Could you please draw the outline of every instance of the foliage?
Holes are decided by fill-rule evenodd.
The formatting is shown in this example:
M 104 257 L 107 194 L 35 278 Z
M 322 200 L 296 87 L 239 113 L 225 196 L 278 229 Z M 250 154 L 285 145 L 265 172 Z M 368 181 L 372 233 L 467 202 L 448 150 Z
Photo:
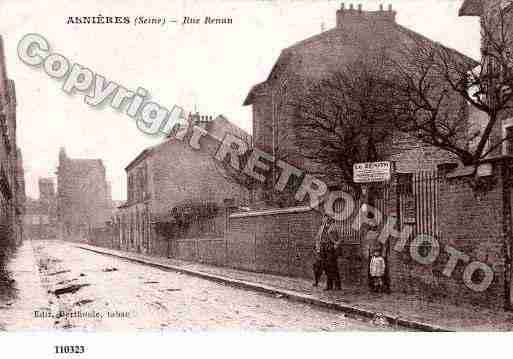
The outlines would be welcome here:
M 217 203 L 213 202 L 202 202 L 186 201 L 174 207 L 171 211 L 171 216 L 176 222 L 184 224 L 192 222 L 200 218 L 211 218 L 216 216 L 219 210 Z

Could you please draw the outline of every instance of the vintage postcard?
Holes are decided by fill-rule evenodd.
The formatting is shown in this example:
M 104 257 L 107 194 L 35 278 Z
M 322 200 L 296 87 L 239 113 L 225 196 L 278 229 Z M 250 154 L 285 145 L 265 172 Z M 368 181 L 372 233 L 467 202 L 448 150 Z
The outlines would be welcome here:
M 82 333 L 157 333 L 164 339 L 177 333 L 260 333 L 381 332 L 512 331 L 513 320 L 513 0 L 363 0 L 354 3 L 335 0 L 110 0 L 1 0 L 0 9 L 0 342 L 18 333 L 45 333 L 53 336 L 47 352 L 55 356 L 94 357 L 84 341 L 57 341 L 55 336 Z

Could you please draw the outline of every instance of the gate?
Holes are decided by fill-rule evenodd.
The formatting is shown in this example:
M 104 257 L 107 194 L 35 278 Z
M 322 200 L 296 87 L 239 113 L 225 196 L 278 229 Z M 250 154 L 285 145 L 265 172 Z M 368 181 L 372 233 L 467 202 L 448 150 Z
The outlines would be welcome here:
M 399 206 L 399 217 L 400 229 L 403 229 L 405 225 L 410 225 L 413 229 L 413 237 L 420 234 L 429 235 L 439 239 L 440 235 L 438 213 L 439 189 L 439 182 L 440 180 L 436 171 L 424 171 L 415 173 L 398 174 L 397 182 Z
M 412 234 L 413 238 L 419 234 L 426 234 L 438 239 L 440 235 L 439 228 L 438 210 L 439 192 L 439 179 L 437 171 L 425 171 L 413 173 L 396 173 L 390 182 L 373 184 L 374 207 L 383 215 L 382 223 L 375 231 L 380 231 L 388 216 L 393 215 L 398 216 L 399 230 L 403 229 L 405 225 L 411 225 L 413 230 Z M 370 241 L 365 238 L 366 231 L 361 231 L 355 228 L 360 228 L 359 217 L 359 211 L 363 202 L 361 198 L 355 198 L 355 212 L 344 221 L 337 221 L 335 225 L 342 241 L 342 251 L 340 263 L 340 270 L 343 279 L 346 278 L 348 282 L 364 284 L 368 273 L 368 261 L 373 247 L 377 242 Z M 387 272 L 390 268 L 389 263 L 391 246 L 387 244 L 382 249 L 387 262 Z M 334 211 L 338 212 L 342 211 L 345 204 L 336 201 Z M 349 187 L 345 186 L 341 189 L 351 194 Z

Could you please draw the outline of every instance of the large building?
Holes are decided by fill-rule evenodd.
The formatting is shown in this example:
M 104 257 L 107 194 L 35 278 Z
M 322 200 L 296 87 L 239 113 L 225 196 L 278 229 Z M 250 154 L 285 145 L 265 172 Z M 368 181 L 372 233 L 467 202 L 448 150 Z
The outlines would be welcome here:
M 60 228 L 60 233 L 63 239 L 76 240 L 83 240 L 92 229 L 105 226 L 111 215 L 112 205 L 110 186 L 106 179 L 106 171 L 101 159 L 80 159 L 70 158 L 65 154 L 65 149 L 61 148 L 59 155 L 59 161 L 57 173 L 57 217 Z
M 6 70 L 4 52 L 3 41 L 0 37 L 0 154 L 0 247 L 3 248 L 20 243 L 22 239 L 22 219 L 24 195 L 24 188 L 23 173 L 21 159 L 21 151 L 17 148 L 16 129 L 16 95 L 14 81 L 8 79 Z
M 25 211 L 26 195 L 25 183 L 23 163 L 22 153 L 20 148 L 17 148 L 17 168 L 16 172 L 17 180 L 17 197 L 16 201 L 18 210 L 17 211 L 18 215 L 16 221 L 18 242 L 19 244 L 24 237 L 23 215 Z
M 348 8 L 343 5 L 336 12 L 336 27 L 296 43 L 282 51 L 266 80 L 253 86 L 243 104 L 252 106 L 254 145 L 279 159 L 283 158 L 297 167 L 316 174 L 323 171 L 316 162 L 306 158 L 303 150 L 305 141 L 299 141 L 299 131 L 298 118 L 290 108 L 290 104 L 298 103 L 305 94 L 305 89 L 321 80 L 328 78 L 363 59 L 375 59 L 387 57 L 400 60 L 403 55 L 405 47 L 413 48 L 422 42 L 436 46 L 440 45 L 396 22 L 396 12 L 391 6 L 386 10 L 382 6 L 376 11 L 365 11 L 361 6 Z M 398 133 L 388 146 L 384 147 L 380 157 L 384 160 L 395 161 L 397 172 L 412 172 L 420 170 L 434 170 L 438 164 L 452 158 L 448 153 L 426 145 L 404 134 Z M 468 106 L 462 98 L 457 97 L 450 105 L 465 111 Z M 473 60 L 454 51 L 453 53 L 471 66 L 478 64 Z M 324 178 L 328 184 L 336 184 L 336 179 Z
M 205 206 L 212 209 L 223 206 L 224 200 L 229 199 L 238 204 L 248 203 L 249 191 L 231 178 L 222 166 L 208 154 L 191 148 L 188 144 L 171 137 L 164 140 L 161 144 L 145 149 L 125 167 L 128 182 L 126 203 L 120 207 L 115 220 L 119 242 L 116 246 L 133 251 L 144 252 L 155 252 L 166 255 L 166 250 L 159 249 L 160 243 L 157 235 L 159 223 L 171 221 L 171 211 L 177 208 Z M 170 234 L 175 237 L 221 237 L 224 232 L 225 224 L 223 219 L 219 215 L 215 218 L 205 219 L 200 226 L 176 226 Z M 209 121 L 201 120 L 201 116 L 197 115 L 188 117 L 192 123 L 202 126 L 212 135 L 222 139 L 226 131 L 245 139 L 250 143 L 251 139 L 248 134 L 221 116 L 213 120 L 208 116 Z M 197 212 L 190 215 L 195 216 Z

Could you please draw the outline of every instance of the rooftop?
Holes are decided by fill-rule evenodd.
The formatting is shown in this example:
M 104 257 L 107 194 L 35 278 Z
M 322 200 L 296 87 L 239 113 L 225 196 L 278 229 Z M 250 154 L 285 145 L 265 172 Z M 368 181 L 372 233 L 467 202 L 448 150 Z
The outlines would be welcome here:
M 462 5 L 459 11 L 459 16 L 479 16 L 481 15 L 483 11 L 483 7 L 482 0 L 465 0 Z
M 245 131 L 222 115 L 218 115 L 213 121 L 209 121 L 206 129 L 210 135 L 218 139 L 218 140 L 222 140 L 227 132 L 229 132 L 234 135 L 245 140 L 246 142 L 251 143 L 251 136 Z M 149 147 L 140 152 L 125 168 L 125 171 L 127 171 L 145 159 L 149 157 L 158 149 L 165 144 L 170 140 L 173 140 L 173 138 L 170 139 L 166 138 L 162 143 Z
M 352 5 L 348 10 L 343 3 L 341 9 L 337 10 L 337 23 L 336 27 L 300 41 L 282 50 L 281 54 L 270 72 L 266 80 L 253 86 L 242 104 L 246 106 L 252 104 L 255 98 L 267 92 L 271 87 L 270 83 L 279 76 L 288 65 L 292 63 L 296 56 L 302 56 L 305 48 L 311 43 L 333 47 L 332 53 L 344 46 L 352 46 L 373 48 L 375 44 L 387 43 L 387 48 L 390 48 L 390 41 L 397 35 L 400 39 L 409 38 L 416 42 L 428 42 L 443 47 L 443 45 L 395 22 L 396 12 L 390 7 L 385 11 L 381 5 L 379 11 L 364 11 L 360 5 L 356 8 Z M 466 56 L 453 49 L 447 48 L 457 54 L 472 68 L 478 65 L 477 61 Z M 478 0 L 466 0 L 469 2 Z M 370 30 L 372 36 L 368 36 Z

